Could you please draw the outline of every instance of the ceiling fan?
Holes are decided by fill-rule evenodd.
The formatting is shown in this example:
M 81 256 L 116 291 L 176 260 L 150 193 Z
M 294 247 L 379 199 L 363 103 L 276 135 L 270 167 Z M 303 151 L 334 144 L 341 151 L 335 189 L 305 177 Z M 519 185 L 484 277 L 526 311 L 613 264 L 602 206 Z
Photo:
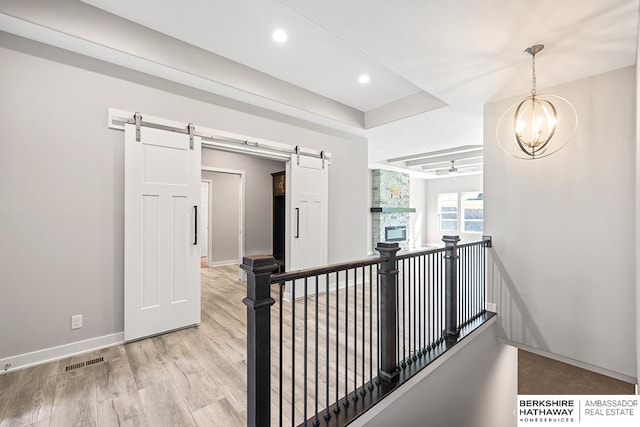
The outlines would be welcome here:
M 435 171 L 436 175 L 445 175 L 459 173 L 469 172 L 473 172 L 475 170 L 473 169 L 457 168 L 455 165 L 455 160 L 450 160 L 451 164 L 451 166 L 447 169 L 436 169 Z

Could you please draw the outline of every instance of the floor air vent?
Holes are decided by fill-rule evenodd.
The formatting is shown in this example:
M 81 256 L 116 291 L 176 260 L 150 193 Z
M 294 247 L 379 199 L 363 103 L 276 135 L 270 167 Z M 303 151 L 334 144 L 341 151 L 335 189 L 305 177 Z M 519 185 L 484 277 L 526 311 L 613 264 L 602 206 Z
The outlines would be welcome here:
M 77 369 L 94 365 L 100 363 L 104 361 L 104 357 L 100 357 L 88 361 L 76 363 L 77 364 L 70 365 L 65 367 L 65 372 L 68 372 Z

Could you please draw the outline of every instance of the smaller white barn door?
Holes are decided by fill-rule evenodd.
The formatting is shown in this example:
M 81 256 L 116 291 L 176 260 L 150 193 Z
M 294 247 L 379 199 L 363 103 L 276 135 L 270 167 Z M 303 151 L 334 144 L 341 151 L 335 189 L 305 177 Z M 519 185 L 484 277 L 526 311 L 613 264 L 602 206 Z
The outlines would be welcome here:
M 140 142 L 136 141 L 136 128 L 132 125 L 125 125 L 125 251 L 124 328 L 125 342 L 200 323 L 200 251 L 197 219 L 200 200 L 200 169 L 201 147 L 200 139 L 194 136 L 192 149 L 188 135 L 144 127 L 140 128 Z
M 287 270 L 289 271 L 326 265 L 328 261 L 328 162 L 318 158 L 294 154 L 288 163 L 287 186 L 287 196 L 290 200 L 289 223 L 289 240 Z

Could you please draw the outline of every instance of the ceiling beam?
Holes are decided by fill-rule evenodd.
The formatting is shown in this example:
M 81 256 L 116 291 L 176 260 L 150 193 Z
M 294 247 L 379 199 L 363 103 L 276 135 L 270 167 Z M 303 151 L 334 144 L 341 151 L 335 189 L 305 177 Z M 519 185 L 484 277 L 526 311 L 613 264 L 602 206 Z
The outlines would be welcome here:
M 458 147 L 435 151 L 399 157 L 395 158 L 387 159 L 388 162 L 395 162 L 406 161 L 436 157 L 446 154 L 451 154 L 471 152 L 482 152 L 484 146 L 480 145 L 466 145 Z
M 481 156 L 480 158 L 468 159 L 457 161 L 454 164 L 455 167 L 472 167 L 480 165 L 484 165 Z M 443 168 L 447 169 L 451 167 L 451 162 L 440 162 L 436 163 L 432 163 L 420 166 L 423 171 L 439 169 L 443 169 Z
M 429 164 L 433 163 L 456 161 L 466 159 L 473 159 L 482 158 L 482 151 L 476 151 L 461 152 L 450 154 L 444 154 L 436 156 L 414 160 L 406 161 L 405 165 L 409 167 L 414 166 L 420 166 Z

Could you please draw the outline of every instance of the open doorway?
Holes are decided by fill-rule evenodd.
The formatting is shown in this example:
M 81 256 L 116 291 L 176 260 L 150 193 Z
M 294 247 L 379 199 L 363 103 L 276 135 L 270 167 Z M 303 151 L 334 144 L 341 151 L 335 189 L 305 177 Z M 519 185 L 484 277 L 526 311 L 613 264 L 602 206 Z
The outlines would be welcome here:
M 210 228 L 208 266 L 215 267 L 236 264 L 239 278 L 243 278 L 243 272 L 239 267 L 244 256 L 273 254 L 272 238 L 273 230 L 272 207 L 273 191 L 271 174 L 285 169 L 286 161 L 257 156 L 253 154 L 229 152 L 206 147 L 202 152 L 201 179 L 212 179 L 212 199 L 209 218 Z M 237 230 L 235 242 L 230 242 L 232 230 Z
M 206 267 L 213 267 L 240 264 L 244 251 L 244 186 L 245 172 L 241 170 L 233 170 L 207 166 L 203 166 L 201 172 L 202 183 L 206 185 L 207 191 L 206 195 L 207 207 L 203 207 L 205 196 L 203 192 L 201 223 L 204 238 L 203 245 L 207 248 L 201 252 L 206 255 Z

